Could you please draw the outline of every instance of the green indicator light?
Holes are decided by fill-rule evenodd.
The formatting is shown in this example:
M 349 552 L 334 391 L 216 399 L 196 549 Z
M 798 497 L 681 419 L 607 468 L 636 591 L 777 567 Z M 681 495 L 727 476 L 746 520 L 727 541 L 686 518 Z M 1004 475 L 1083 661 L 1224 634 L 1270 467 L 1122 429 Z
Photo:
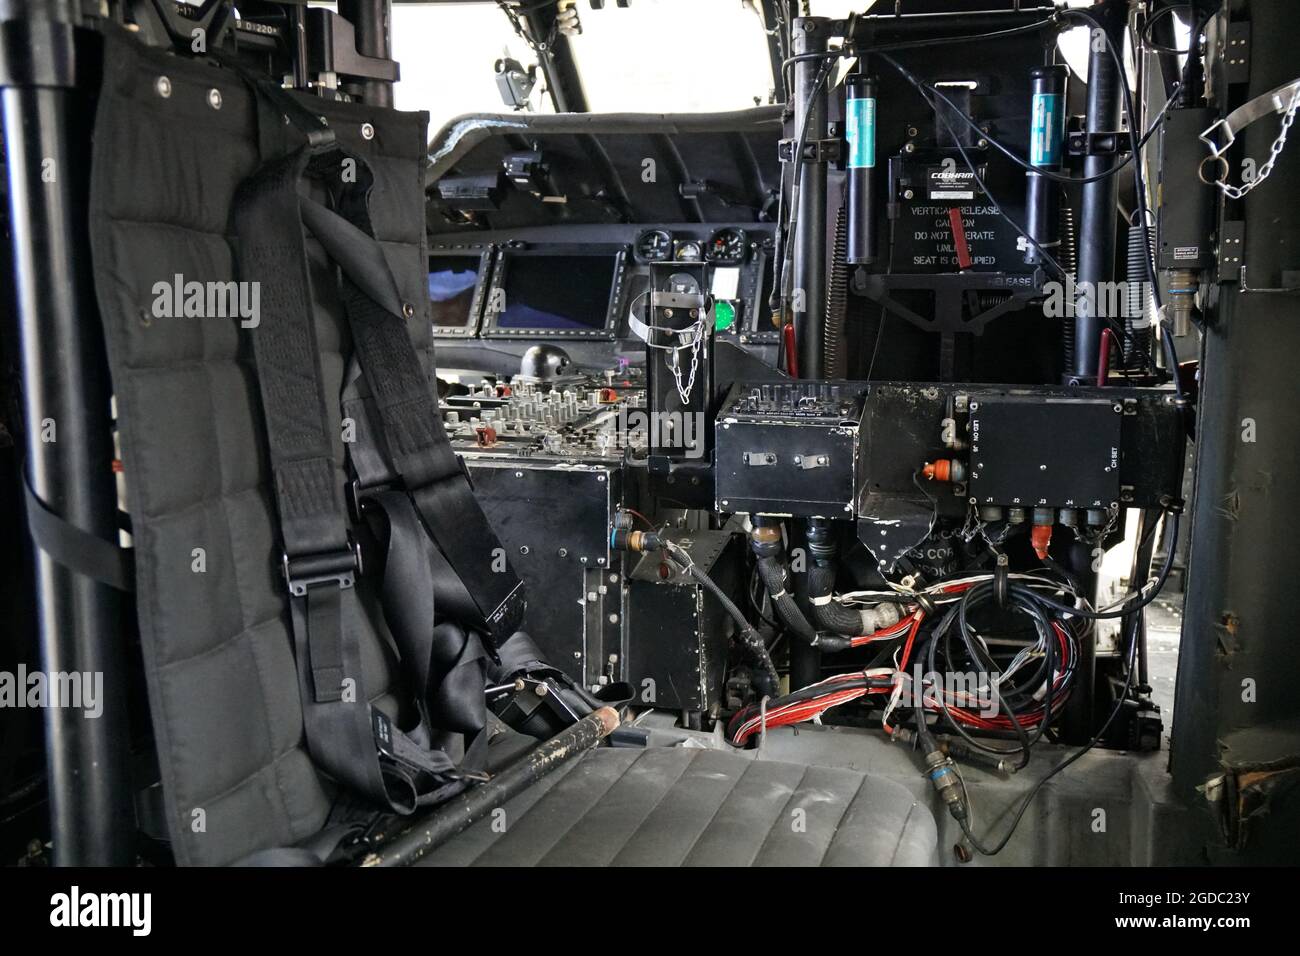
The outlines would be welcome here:
M 733 326 L 735 319 L 735 309 L 733 304 L 727 301 L 717 301 L 714 306 L 715 328 L 716 331 L 725 331 L 729 329 Z

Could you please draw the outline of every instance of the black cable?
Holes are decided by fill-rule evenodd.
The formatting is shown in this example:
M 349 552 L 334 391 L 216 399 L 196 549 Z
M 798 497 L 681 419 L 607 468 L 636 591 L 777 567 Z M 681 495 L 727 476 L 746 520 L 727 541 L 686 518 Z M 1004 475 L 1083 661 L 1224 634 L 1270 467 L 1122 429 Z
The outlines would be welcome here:
M 1159 8 L 1147 19 L 1140 34 L 1144 45 L 1155 52 L 1178 56 L 1189 56 L 1193 54 L 1204 26 L 1217 11 L 1213 6 L 1207 12 L 1207 17 L 1197 30 L 1197 22 L 1194 18 L 1200 11 L 1200 5 L 1195 2 L 1185 4 L 1173 4 Z M 1164 46 L 1154 41 L 1150 32 L 1154 25 L 1166 16 L 1181 10 L 1190 14 L 1188 22 L 1191 33 L 1189 37 L 1189 48 L 1185 50 Z
M 747 595 L 751 609 L 762 622 L 778 632 L 782 630 L 781 625 L 764 613 L 760 605 L 762 596 L 766 596 L 766 592 L 758 575 L 757 569 L 755 565 L 751 571 L 747 591 Z M 756 590 L 760 593 L 760 597 L 756 599 Z
M 1056 634 L 1041 608 L 1029 599 L 1029 588 L 1022 584 L 1010 584 L 1008 590 L 1008 605 L 1030 616 L 1044 647 L 1044 658 L 1028 678 L 1017 680 L 1017 690 L 1005 696 L 994 674 L 998 665 L 991 657 L 977 649 L 977 642 L 968 620 L 968 610 L 993 599 L 992 582 L 983 582 L 967 590 L 960 601 L 946 613 L 929 638 L 927 649 L 927 667 L 931 674 L 938 674 L 937 653 L 939 642 L 943 641 L 948 670 L 953 669 L 955 659 L 951 648 L 952 624 L 956 622 L 968 655 L 974 665 L 983 670 L 999 710 L 1010 720 L 1018 746 L 1011 750 L 990 748 L 970 734 L 952 714 L 942 688 L 938 688 L 936 695 L 940 711 L 949 725 L 975 750 L 1002 758 L 1018 755 L 1018 770 L 1027 765 L 1032 745 L 1040 739 L 1052 721 L 1055 692 L 1054 681 L 1057 661 Z M 1018 717 L 1016 708 L 1033 703 L 1034 690 L 1047 680 L 1043 717 L 1031 738 Z
M 798 63 L 813 60 L 831 60 L 852 55 L 843 49 L 833 49 L 835 50 L 816 51 L 790 56 L 783 60 L 781 66 L 783 83 L 787 84 L 787 90 L 793 90 L 793 78 L 788 75 L 790 67 Z
M 1100 729 L 1089 742 L 1039 780 L 1026 796 L 1019 807 L 1007 832 L 993 848 L 988 848 L 975 836 L 970 826 L 969 815 L 958 820 L 967 839 L 974 848 L 983 855 L 992 856 L 1004 849 L 1016 831 L 1028 808 L 1038 793 L 1048 781 L 1070 766 L 1096 746 L 1105 735 L 1110 726 L 1123 708 L 1131 688 L 1134 669 L 1134 656 L 1137 645 L 1137 640 L 1130 640 L 1124 685 L 1110 713 Z M 970 799 L 963 779 L 961 785 L 966 804 L 970 806 Z
M 996 702 L 1012 722 L 1023 747 L 1023 765 L 1028 762 L 1029 747 L 1041 738 L 1052 719 L 1057 638 L 1050 621 L 1024 594 L 1033 594 L 1031 589 L 1019 584 L 1007 584 L 1007 607 L 1021 610 L 1031 618 L 1044 646 L 1044 659 L 1025 684 L 1031 689 L 1046 681 L 1044 716 L 1032 738 L 1028 737 L 1017 718 L 1015 707 L 1009 704 L 1002 692 L 1000 681 L 992 680 L 992 669 L 997 666 L 990 656 L 982 661 L 974 633 L 969 624 L 969 610 L 995 598 L 992 581 L 975 585 L 967 590 L 958 606 L 958 628 L 971 659 L 988 673 Z
M 1034 600 L 1045 607 L 1081 618 L 1091 620 L 1098 620 L 1120 618 L 1147 607 L 1162 590 L 1172 569 L 1179 529 L 1179 514 L 1175 512 L 1166 512 L 1171 520 L 1170 535 L 1170 546 L 1158 577 L 1149 584 L 1150 590 L 1143 594 L 1141 590 L 1133 597 L 1102 611 L 1095 611 L 1058 602 L 1037 592 L 1033 592 Z

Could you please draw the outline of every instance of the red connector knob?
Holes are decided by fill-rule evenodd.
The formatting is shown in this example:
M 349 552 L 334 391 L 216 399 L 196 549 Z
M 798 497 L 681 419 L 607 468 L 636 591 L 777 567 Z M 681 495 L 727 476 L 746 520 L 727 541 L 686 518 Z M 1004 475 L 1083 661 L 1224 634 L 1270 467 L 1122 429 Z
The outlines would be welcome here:
M 944 482 L 961 482 L 966 480 L 966 471 L 964 463 L 956 459 L 940 459 L 933 462 L 926 462 L 922 468 L 922 474 L 926 479 Z
M 1040 560 L 1047 560 L 1052 535 L 1053 525 L 1047 524 L 1045 525 L 1035 525 L 1031 531 L 1031 543 L 1034 551 Z

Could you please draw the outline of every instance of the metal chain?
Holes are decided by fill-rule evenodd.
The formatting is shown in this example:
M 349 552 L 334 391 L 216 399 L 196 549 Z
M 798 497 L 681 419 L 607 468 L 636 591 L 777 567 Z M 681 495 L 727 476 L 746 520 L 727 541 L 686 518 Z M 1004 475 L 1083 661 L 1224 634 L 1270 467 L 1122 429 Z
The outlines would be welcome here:
M 1300 89 L 1292 95 L 1291 102 L 1282 120 L 1279 133 L 1272 145 L 1269 158 L 1259 169 L 1255 178 L 1241 186 L 1231 185 L 1225 180 L 1218 182 L 1219 188 L 1230 199 L 1239 200 L 1269 177 L 1274 167 L 1275 163 L 1286 143 L 1288 132 L 1295 118 L 1300 102 Z
M 681 370 L 678 356 L 682 348 L 672 351 L 672 360 L 669 365 L 672 372 L 679 397 L 684 406 L 689 405 L 690 397 L 695 381 L 699 359 L 699 355 L 703 338 L 703 323 L 701 320 L 696 336 L 690 348 L 691 352 L 691 359 L 688 379 L 684 387 L 682 383 Z

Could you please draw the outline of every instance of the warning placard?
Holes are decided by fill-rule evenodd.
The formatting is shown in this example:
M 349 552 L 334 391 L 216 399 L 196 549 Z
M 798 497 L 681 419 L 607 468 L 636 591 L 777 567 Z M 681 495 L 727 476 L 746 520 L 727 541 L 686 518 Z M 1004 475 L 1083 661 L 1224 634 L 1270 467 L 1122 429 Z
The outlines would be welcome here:
M 1006 251 L 999 224 L 1003 221 L 993 206 L 985 204 L 911 204 L 899 225 L 899 249 L 906 257 L 905 261 L 896 255 L 895 266 L 909 267 L 916 271 L 934 271 L 957 270 L 959 263 L 953 235 L 950 210 L 956 205 L 971 258 L 971 269 L 997 270 Z

